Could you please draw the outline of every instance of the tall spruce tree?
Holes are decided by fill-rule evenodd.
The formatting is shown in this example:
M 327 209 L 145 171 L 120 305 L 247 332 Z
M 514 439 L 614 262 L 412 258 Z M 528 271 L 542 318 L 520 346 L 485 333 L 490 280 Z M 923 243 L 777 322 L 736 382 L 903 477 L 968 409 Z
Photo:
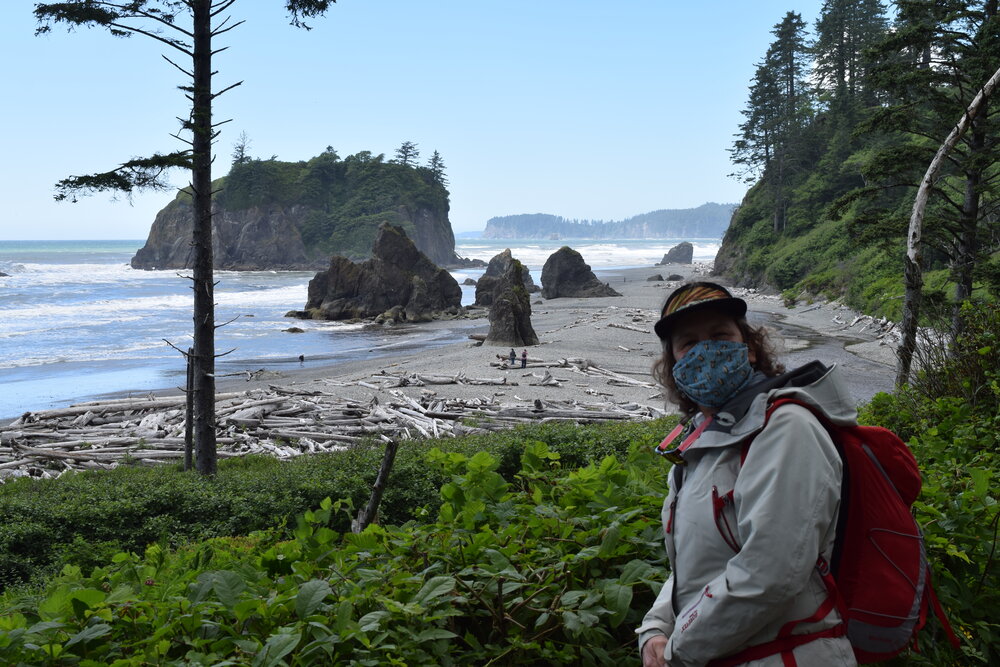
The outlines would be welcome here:
M 812 115 L 811 95 L 805 79 L 808 61 L 805 26 L 800 14 L 788 12 L 772 31 L 776 39 L 770 45 L 763 61 L 757 67 L 747 106 L 743 113 L 746 120 L 740 127 L 740 133 L 730 152 L 733 162 L 742 167 L 744 175 L 762 174 L 773 200 L 773 227 L 776 234 L 784 230 L 788 188 L 793 175 L 800 166 L 800 143 L 803 137 L 803 131 Z
M 871 64 L 865 53 L 884 39 L 888 26 L 885 7 L 880 0 L 825 0 L 815 27 L 816 36 L 812 46 L 814 67 L 813 76 L 825 100 L 859 100 L 864 106 L 875 102 L 866 78 Z M 839 112 L 847 111 L 842 104 L 835 109 Z
M 104 191 L 120 191 L 128 194 L 147 189 L 167 189 L 165 174 L 170 168 L 179 167 L 191 170 L 190 190 L 193 201 L 193 227 L 191 243 L 193 249 L 192 284 L 194 295 L 193 318 L 194 322 L 192 363 L 194 403 L 193 435 L 196 448 L 196 467 L 204 475 L 214 475 L 217 462 L 215 404 L 215 333 L 212 216 L 212 144 L 218 133 L 212 115 L 214 99 L 242 82 L 235 83 L 216 92 L 213 87 L 213 55 L 221 50 L 213 41 L 242 23 L 232 21 L 226 13 L 238 0 L 131 0 L 125 1 L 71 0 L 67 2 L 35 4 L 34 14 L 39 23 L 36 34 L 49 32 L 54 25 L 63 24 L 71 31 L 77 26 L 105 28 L 112 36 L 124 38 L 139 35 L 156 40 L 165 45 L 173 58 L 166 59 L 191 81 L 182 88 L 192 105 L 176 136 L 188 146 L 180 151 L 131 160 L 103 173 L 70 177 L 57 184 L 57 199 Z M 323 15 L 336 0 L 283 0 L 293 25 L 308 28 L 303 19 Z

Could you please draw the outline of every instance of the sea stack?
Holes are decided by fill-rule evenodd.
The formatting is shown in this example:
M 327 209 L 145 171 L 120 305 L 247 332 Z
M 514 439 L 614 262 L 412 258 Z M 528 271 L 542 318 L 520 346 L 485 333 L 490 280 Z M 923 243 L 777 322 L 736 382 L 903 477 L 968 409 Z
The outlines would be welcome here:
M 520 262 L 512 257 L 511 250 L 507 248 L 493 257 L 490 261 L 486 271 L 476 284 L 476 297 L 475 304 L 479 306 L 490 306 L 493 301 L 493 296 L 503 276 L 510 271 L 510 267 L 513 262 Z M 523 269 L 521 273 L 523 286 L 529 294 L 540 291 L 539 287 L 535 285 L 527 268 L 522 265 Z
M 437 266 L 416 248 L 401 228 L 384 223 L 379 228 L 371 258 L 358 264 L 338 255 L 332 258 L 329 269 L 318 273 L 309 283 L 307 303 L 304 310 L 292 313 L 300 317 L 331 320 L 385 317 L 389 312 L 393 321 L 422 322 L 440 317 L 443 313 L 457 314 L 461 307 L 461 288 L 449 272 Z
M 567 246 L 563 246 L 548 258 L 543 268 L 541 277 L 542 289 L 542 296 L 547 299 L 566 297 L 590 298 L 622 295 L 606 284 L 599 281 L 580 253 Z
M 490 296 L 491 305 L 489 314 L 490 330 L 485 340 L 485 344 L 508 346 L 537 345 L 539 341 L 530 321 L 531 311 L 530 299 L 525 284 L 526 267 L 515 258 L 505 263 L 503 273 L 495 278 L 493 291 Z M 511 254 L 506 250 L 508 258 Z

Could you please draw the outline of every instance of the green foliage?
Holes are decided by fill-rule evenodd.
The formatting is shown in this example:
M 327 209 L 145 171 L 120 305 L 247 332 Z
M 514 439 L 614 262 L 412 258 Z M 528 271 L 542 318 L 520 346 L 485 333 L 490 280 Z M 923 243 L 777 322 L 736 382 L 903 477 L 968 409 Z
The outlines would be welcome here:
M 923 528 L 934 573 L 935 588 L 963 642 L 964 664 L 997 664 L 1000 660 L 1000 625 L 994 611 L 1000 607 L 1000 568 L 997 563 L 1000 531 L 1000 509 L 995 491 L 1000 474 L 1000 311 L 990 305 L 966 303 L 963 308 L 964 333 L 948 354 L 936 354 L 925 349 L 920 372 L 912 384 L 893 395 L 878 394 L 862 413 L 862 421 L 893 429 L 908 441 L 921 467 L 924 479 L 923 493 L 914 509 Z M 912 665 L 957 665 L 938 632 L 935 642 L 921 642 L 923 655 L 912 657 Z
M 264 456 L 222 460 L 215 480 L 187 473 L 174 468 L 130 468 L 66 475 L 54 481 L 19 480 L 0 486 L 0 589 L 56 571 L 67 562 L 85 568 L 101 563 L 107 554 L 118 550 L 140 552 L 150 543 L 166 540 L 171 544 L 280 527 L 327 496 L 338 497 L 360 508 L 367 500 L 383 456 L 381 445 L 367 445 L 336 453 L 279 461 Z M 469 455 L 479 451 L 489 452 L 498 462 L 498 473 L 513 480 L 526 442 L 543 442 L 561 455 L 564 464 L 577 467 L 610 455 L 622 458 L 634 442 L 655 444 L 665 427 L 661 421 L 581 427 L 569 424 L 546 424 L 481 436 L 435 441 L 437 448 Z M 432 502 L 446 477 L 428 470 L 423 458 L 432 444 L 412 440 L 400 448 L 379 514 L 384 522 L 400 524 L 413 518 L 415 510 Z M 335 529 L 348 530 L 347 516 L 340 516 Z
M 270 533 L 246 539 L 212 539 L 196 547 L 170 551 L 154 545 L 141 556 L 122 552 L 88 575 L 69 565 L 37 596 L 8 599 L 0 618 L 0 659 L 6 664 L 165 664 L 312 665 L 614 664 L 634 660 L 634 628 L 666 576 L 659 523 L 665 470 L 644 445 L 623 462 L 611 456 L 573 472 L 562 468 L 560 456 L 539 441 L 525 445 L 518 474 L 510 481 L 497 474 L 501 462 L 483 451 L 470 456 L 434 450 L 427 456 L 449 481 L 442 487 L 439 519 L 385 527 L 374 525 L 358 535 L 332 530 L 346 506 L 328 499 L 299 517 L 291 541 L 275 541 Z

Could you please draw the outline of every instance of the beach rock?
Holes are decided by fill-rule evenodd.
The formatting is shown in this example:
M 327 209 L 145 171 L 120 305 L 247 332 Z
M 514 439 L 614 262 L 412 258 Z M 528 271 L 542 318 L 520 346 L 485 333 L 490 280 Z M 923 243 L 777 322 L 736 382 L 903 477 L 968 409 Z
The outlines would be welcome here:
M 660 274 L 656 274 L 647 278 L 647 281 L 663 281 L 664 279 L 662 275 Z
M 670 249 L 659 263 L 660 265 L 669 264 L 691 264 L 693 260 L 693 245 L 689 242 L 683 242 Z
M 296 334 L 300 333 L 304 333 L 304 329 L 297 327 L 291 327 L 289 328 L 281 330 L 284 332 Z
M 492 304 L 494 294 L 502 278 L 510 269 L 510 265 L 514 262 L 521 263 L 513 257 L 509 248 L 494 256 L 490 261 L 486 271 L 477 284 L 475 305 L 488 306 Z M 527 268 L 522 266 L 523 286 L 528 293 L 534 293 L 540 291 L 539 287 L 535 285 Z
M 578 252 L 567 246 L 563 246 L 548 258 L 542 270 L 542 296 L 547 299 L 563 297 L 580 297 L 584 298 L 614 296 L 622 296 L 606 284 L 600 282 Z
M 468 286 L 475 286 L 477 285 L 477 281 L 471 278 L 466 278 L 463 282 L 462 284 Z
M 305 315 L 314 319 L 339 320 L 382 316 L 383 320 L 418 322 L 433 319 L 443 311 L 454 311 L 461 307 L 461 288 L 448 271 L 437 266 L 415 247 L 401 228 L 383 223 L 379 229 L 370 259 L 357 264 L 344 257 L 334 256 L 327 270 L 318 273 L 309 283 Z
M 485 340 L 485 344 L 508 346 L 537 345 L 539 341 L 530 321 L 531 307 L 528 293 L 525 287 L 525 276 L 527 269 L 518 260 L 512 259 L 505 264 L 504 273 L 497 277 L 494 290 L 491 295 L 491 305 L 489 315 L 490 329 Z
M 672 274 L 666 278 L 669 281 L 683 281 L 684 279 L 683 275 L 677 274 Z
M 9 274 L 5 273 L 1 271 L 0 272 L 0 277 L 10 277 Z

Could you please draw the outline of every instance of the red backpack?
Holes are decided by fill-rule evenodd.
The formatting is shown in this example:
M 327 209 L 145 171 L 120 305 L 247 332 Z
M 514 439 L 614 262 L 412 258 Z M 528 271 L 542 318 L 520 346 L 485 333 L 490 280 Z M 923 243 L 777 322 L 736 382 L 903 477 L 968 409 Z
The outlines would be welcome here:
M 786 624 L 775 641 L 752 647 L 741 653 L 710 664 L 734 664 L 781 653 L 786 664 L 794 664 L 790 650 L 818 636 L 791 634 L 798 623 L 819 621 L 836 605 L 845 627 L 827 636 L 847 634 L 859 664 L 886 660 L 903 651 L 911 642 L 915 644 L 918 631 L 925 625 L 929 607 L 938 616 L 952 645 L 958 648 L 959 644 L 933 591 L 922 535 L 910 509 L 921 490 L 921 475 L 914 456 L 905 443 L 894 433 L 881 427 L 835 425 L 814 407 L 794 399 L 777 399 L 769 405 L 764 422 L 781 406 L 789 403 L 803 406 L 813 412 L 831 436 L 844 462 L 844 479 L 833 561 L 829 566 L 821 557 L 817 565 L 831 597 L 813 616 Z M 744 458 L 752 440 L 744 444 Z

